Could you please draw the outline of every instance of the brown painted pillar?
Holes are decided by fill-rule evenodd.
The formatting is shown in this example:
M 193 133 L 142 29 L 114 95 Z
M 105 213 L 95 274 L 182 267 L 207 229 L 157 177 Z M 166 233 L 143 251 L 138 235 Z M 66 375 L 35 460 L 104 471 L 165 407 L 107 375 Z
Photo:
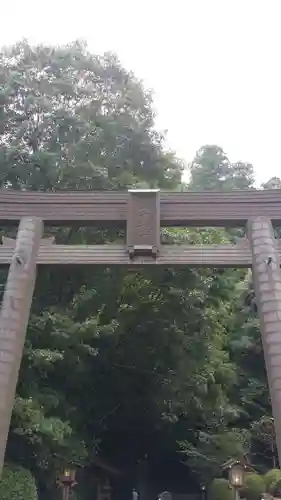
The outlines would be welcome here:
M 43 227 L 41 220 L 34 218 L 24 218 L 20 223 L 14 252 L 5 289 L 0 315 L 0 475 L 1 475 L 14 400 L 15 393 L 27 326 L 34 288 L 36 275 L 36 265 L 37 259 Z
M 260 317 L 261 330 L 264 354 L 275 425 L 275 429 L 279 462 L 281 465 L 281 277 L 279 256 L 271 222 L 267 217 L 259 217 L 248 221 L 248 235 L 252 253 L 252 259 L 253 277 L 258 309 Z

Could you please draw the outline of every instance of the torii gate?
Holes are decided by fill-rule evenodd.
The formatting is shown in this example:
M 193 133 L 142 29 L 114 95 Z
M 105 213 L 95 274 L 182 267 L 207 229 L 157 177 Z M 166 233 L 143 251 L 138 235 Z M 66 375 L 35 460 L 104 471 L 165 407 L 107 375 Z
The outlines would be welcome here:
M 2 468 L 18 376 L 35 281 L 36 265 L 49 265 L 92 264 L 134 266 L 159 265 L 169 267 L 173 266 L 210 267 L 252 267 L 256 294 L 261 323 L 262 338 L 269 386 L 273 410 L 279 460 L 281 464 L 281 284 L 280 261 L 281 246 L 274 238 L 272 223 L 281 226 L 281 190 L 249 191 L 188 193 L 161 192 L 154 190 L 131 190 L 127 192 L 59 192 L 55 193 L 21 192 L 2 190 L 0 194 L 0 223 L 11 225 L 20 222 L 16 241 L 4 238 L 0 250 L 0 265 L 10 265 L 0 316 L 0 473 Z M 126 227 L 126 242 L 122 245 L 52 245 L 51 241 L 42 239 L 43 231 L 43 222 L 48 225 L 93 225 L 105 227 Z M 222 226 L 242 227 L 247 225 L 247 238 L 235 245 L 160 245 L 160 226 L 203 227 Z

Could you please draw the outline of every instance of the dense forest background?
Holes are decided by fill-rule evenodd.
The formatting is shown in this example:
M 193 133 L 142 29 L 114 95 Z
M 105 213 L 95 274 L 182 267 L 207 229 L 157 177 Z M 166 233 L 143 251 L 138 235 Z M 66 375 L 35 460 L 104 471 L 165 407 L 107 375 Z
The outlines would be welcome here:
M 261 473 L 276 465 L 276 451 L 255 300 L 249 271 L 233 269 L 150 269 L 132 273 L 122 268 L 87 268 L 55 269 L 40 268 L 28 330 L 8 445 L 7 460 L 30 470 L 36 479 L 41 499 L 50 497 L 58 470 L 67 463 L 90 472 L 97 455 L 122 470 L 134 483 L 137 464 L 145 458 L 147 467 L 160 459 L 183 463 L 199 484 L 219 475 L 221 464 L 229 458 L 246 456 Z M 182 182 L 184 164 L 173 153 L 165 151 L 165 136 L 154 128 L 153 97 L 135 76 L 123 68 L 115 55 L 93 56 L 82 43 L 75 43 L 66 47 L 29 46 L 25 41 L 0 52 L 0 182 L 2 188 L 49 191 L 74 189 L 85 190 L 125 190 L 131 187 L 158 187 L 171 190 L 205 190 L 253 189 L 255 183 L 253 167 L 247 163 L 231 163 L 221 147 L 206 144 L 197 152 L 189 168 L 189 183 Z M 193 243 L 215 243 L 233 241 L 243 235 L 239 229 L 163 229 L 162 237 L 166 245 L 181 241 Z M 123 237 L 118 231 L 100 231 L 90 227 L 77 229 L 48 228 L 47 235 L 54 234 L 57 242 L 68 244 L 112 242 Z M 281 181 L 274 177 L 261 188 L 281 188 Z M 7 274 L 1 270 L 0 282 L 2 292 Z M 11 234 L 4 226 L 1 234 Z

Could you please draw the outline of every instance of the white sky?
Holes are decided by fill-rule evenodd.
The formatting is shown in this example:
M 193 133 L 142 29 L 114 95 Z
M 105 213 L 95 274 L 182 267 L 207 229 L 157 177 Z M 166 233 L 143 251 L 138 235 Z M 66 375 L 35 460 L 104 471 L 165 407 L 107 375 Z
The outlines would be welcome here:
M 65 43 L 81 38 L 87 41 L 90 49 L 97 54 L 110 50 L 117 53 L 125 67 L 134 71 L 155 94 L 155 106 L 158 114 L 157 127 L 168 130 L 168 146 L 187 162 L 191 161 L 197 149 L 204 144 L 218 144 L 226 151 L 231 161 L 248 161 L 254 164 L 258 183 L 276 175 L 281 175 L 281 158 L 278 157 L 281 137 L 281 68 L 280 64 L 281 40 L 281 0 L 142 0 L 138 2 L 131 0 L 73 0 L 50 0 L 42 2 L 35 0 L 2 0 L 1 7 L 0 45 L 9 44 L 26 37 L 32 43 L 40 42 Z

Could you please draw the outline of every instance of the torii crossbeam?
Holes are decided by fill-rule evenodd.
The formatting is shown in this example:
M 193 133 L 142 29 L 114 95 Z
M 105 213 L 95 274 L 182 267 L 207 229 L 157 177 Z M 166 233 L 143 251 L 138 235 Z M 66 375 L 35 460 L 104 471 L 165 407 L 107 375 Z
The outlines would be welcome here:
M 0 223 L 6 226 L 16 224 L 21 221 L 16 242 L 4 237 L 0 249 L 0 265 L 11 265 L 1 309 L 0 324 L 0 472 L 2 467 L 16 386 L 35 280 L 36 265 L 68 265 L 77 264 L 138 266 L 155 265 L 172 267 L 176 265 L 196 267 L 252 267 L 260 317 L 265 360 L 274 416 L 279 459 L 281 464 L 281 281 L 280 262 L 281 246 L 273 235 L 273 225 L 281 226 L 281 190 L 254 190 L 223 193 L 206 192 L 202 193 L 161 193 L 157 190 L 132 190 L 128 192 L 59 192 L 55 193 L 21 192 L 2 190 L 0 194 Z M 48 225 L 115 227 L 126 228 L 126 240 L 123 245 L 94 245 L 90 246 L 52 245 L 52 241 L 42 239 L 42 222 Z M 161 245 L 160 227 L 248 227 L 247 238 L 236 245 Z

